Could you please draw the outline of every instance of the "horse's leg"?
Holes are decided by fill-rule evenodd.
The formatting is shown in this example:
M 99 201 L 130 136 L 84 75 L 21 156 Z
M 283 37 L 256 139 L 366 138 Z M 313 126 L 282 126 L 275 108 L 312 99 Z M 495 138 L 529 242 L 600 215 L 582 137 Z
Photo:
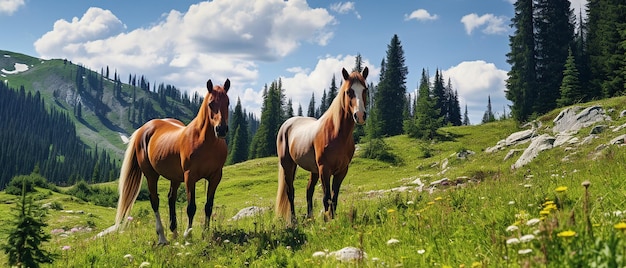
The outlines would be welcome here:
M 164 234 L 164 230 L 161 219 L 159 211 L 159 199 L 157 189 L 157 184 L 159 176 L 158 174 L 151 172 L 145 172 L 144 174 L 147 180 L 150 196 L 150 200 L 151 206 L 155 215 L 156 225 L 156 232 L 159 238 L 158 245 L 164 245 L 169 244 Z
M 331 217 L 334 218 L 338 203 L 338 197 L 340 189 L 342 182 L 347 174 L 348 169 L 346 168 L 346 169 L 341 171 L 333 176 L 332 185 L 332 202 L 330 211 L 331 213 Z
M 188 170 L 185 174 L 185 184 L 187 196 L 187 204 L 188 226 L 184 233 L 184 237 L 187 238 L 191 234 L 193 219 L 195 215 L 196 211 L 195 192 L 195 187 L 197 179 L 191 175 Z
M 330 212 L 331 202 L 332 202 L 331 197 L 331 193 L 330 178 L 331 176 L 330 171 L 326 170 L 321 164 L 319 167 L 319 172 L 323 190 L 323 201 L 325 214 L 325 218 L 327 221 L 328 217 L 332 218 L 332 212 Z
M 312 218 L 313 214 L 313 196 L 315 189 L 315 187 L 319 179 L 319 174 L 317 173 L 311 172 L 310 174 L 310 178 L 308 182 L 307 189 L 307 196 L 306 194 L 307 202 L 307 218 Z
M 176 180 L 172 180 L 171 183 L 170 189 L 168 195 L 169 214 L 170 218 L 170 230 L 171 230 L 173 234 L 173 238 L 176 239 L 178 235 L 177 230 L 176 204 L 177 195 L 177 191 L 181 183 L 181 182 Z
M 205 212 L 205 222 L 204 227 L 203 234 L 207 232 L 209 229 L 212 213 L 214 203 L 214 199 L 217 188 L 222 178 L 222 170 L 220 169 L 216 174 L 207 179 L 209 183 L 206 198 L 206 203 L 204 208 Z

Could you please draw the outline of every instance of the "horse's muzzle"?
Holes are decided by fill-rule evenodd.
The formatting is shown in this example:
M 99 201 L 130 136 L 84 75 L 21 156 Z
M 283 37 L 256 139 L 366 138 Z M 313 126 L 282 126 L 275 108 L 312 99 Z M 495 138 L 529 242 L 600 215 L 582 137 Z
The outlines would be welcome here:
M 355 112 L 357 113 L 353 113 L 353 118 L 356 124 L 360 125 L 364 125 L 366 121 L 366 112 L 361 112 L 361 117 L 359 117 L 359 112 Z
M 220 138 L 226 138 L 228 131 L 229 130 L 227 125 L 219 125 L 215 127 L 215 132 L 217 137 Z

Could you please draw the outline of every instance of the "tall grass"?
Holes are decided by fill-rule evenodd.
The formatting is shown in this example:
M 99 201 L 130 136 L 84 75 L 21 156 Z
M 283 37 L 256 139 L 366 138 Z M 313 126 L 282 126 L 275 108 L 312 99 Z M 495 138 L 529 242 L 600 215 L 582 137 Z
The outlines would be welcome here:
M 475 126 L 442 128 L 440 134 L 445 140 L 434 142 L 417 141 L 404 136 L 389 137 L 385 141 L 395 155 L 403 160 L 400 166 L 358 157 L 354 159 L 342 187 L 336 219 L 325 222 L 320 211 L 311 219 L 305 219 L 305 188 L 308 175 L 300 169 L 296 177 L 296 209 L 299 223 L 292 227 L 274 217 L 272 210 L 276 188 L 276 158 L 257 159 L 224 168 L 224 178 L 217 191 L 216 204 L 208 232 L 202 232 L 203 216 L 197 215 L 192 237 L 187 240 L 180 237 L 167 246 L 157 246 L 154 217 L 146 201 L 137 202 L 130 225 L 122 232 L 95 239 L 94 234 L 113 223 L 114 210 L 95 206 L 55 193 L 40 202 L 61 201 L 64 211 L 51 211 L 50 228 L 86 226 L 88 221 L 95 227 L 93 232 L 65 232 L 67 236 L 55 235 L 48 248 L 62 255 L 52 266 L 77 267 L 136 267 L 146 262 L 152 267 L 334 267 L 341 266 L 388 267 L 624 267 L 626 263 L 626 189 L 624 185 L 626 153 L 623 147 L 612 145 L 602 150 L 596 149 L 616 135 L 610 131 L 600 134 L 591 144 L 568 149 L 559 147 L 544 152 L 530 164 L 518 170 L 509 169 L 516 159 L 502 160 L 507 151 L 485 154 L 483 150 L 519 129 L 510 120 Z M 349 246 L 359 248 L 367 254 L 367 258 L 344 263 L 332 257 L 313 257 L 316 252 L 328 253 Z M 256 216 L 235 221 L 230 219 L 239 209 L 254 205 L 269 209 Z M 186 228 L 185 203 L 178 203 L 178 228 Z M 200 207 L 205 203 L 204 184 L 199 183 L 197 201 Z M 316 190 L 314 210 L 321 211 L 321 189 Z M 463 150 L 474 151 L 467 159 L 458 159 L 455 153 Z M 167 196 L 168 182 L 160 179 L 161 197 Z M 431 187 L 429 183 L 447 177 L 449 182 Z M 161 212 L 167 222 L 166 201 L 161 201 Z M 424 184 L 420 191 L 418 185 L 408 184 L 418 179 Z M 11 202 L 9 197 L 0 193 L 0 201 Z M 84 214 L 66 213 L 76 209 L 85 210 Z M 550 116 L 541 119 L 546 125 L 550 125 Z M 442 168 L 445 158 L 448 163 L 445 172 Z M 6 263 L 6 258 L 0 254 L 0 263 Z M 618 119 L 613 125 L 623 124 L 623 119 Z M 13 204 L 2 204 L 0 209 L 5 209 Z M 588 131 L 583 129 L 579 135 L 584 136 Z

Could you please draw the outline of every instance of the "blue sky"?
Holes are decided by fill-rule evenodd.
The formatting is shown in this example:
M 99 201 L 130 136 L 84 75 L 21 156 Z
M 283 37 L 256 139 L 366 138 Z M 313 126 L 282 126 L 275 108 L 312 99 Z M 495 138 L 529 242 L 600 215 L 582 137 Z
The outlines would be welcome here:
M 218 0 L 207 2 L 181 0 L 173 1 L 71 0 L 59 1 L 37 0 L 0 0 L 1 49 L 43 58 L 64 58 L 96 70 L 106 67 L 117 71 L 125 81 L 129 74 L 145 75 L 151 82 L 171 84 L 185 91 L 206 92 L 204 86 L 208 78 L 221 85 L 228 77 L 231 81 L 231 104 L 240 98 L 245 109 L 260 114 L 263 86 L 281 78 L 287 97 L 292 99 L 295 111 L 301 103 L 305 113 L 313 93 L 318 104 L 323 91 L 329 87 L 332 76 L 341 77 L 341 68 L 352 70 L 357 52 L 361 54 L 364 64 L 370 68 L 369 82 L 378 83 L 381 62 L 386 56 L 387 48 L 394 34 L 400 38 L 409 72 L 406 82 L 407 92 L 416 90 L 423 68 L 432 76 L 438 68 L 459 94 L 462 112 L 467 104 L 471 124 L 479 123 L 487 107 L 487 97 L 491 97 L 493 111 L 499 116 L 510 102 L 504 97 L 505 81 L 510 67 L 505 61 L 509 49 L 508 36 L 514 31 L 509 27 L 513 12 L 513 0 L 402 0 L 382 1 L 274 0 L 260 1 L 238 0 Z M 584 7 L 586 0 L 571 0 L 574 10 Z

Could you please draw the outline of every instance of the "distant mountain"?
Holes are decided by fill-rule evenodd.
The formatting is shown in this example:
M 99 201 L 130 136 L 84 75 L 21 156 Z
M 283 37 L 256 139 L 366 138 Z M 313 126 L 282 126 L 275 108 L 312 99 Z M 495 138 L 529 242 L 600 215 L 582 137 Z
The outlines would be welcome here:
M 64 59 L 45 60 L 18 53 L 0 50 L 0 79 L 5 85 L 16 91 L 23 87 L 27 93 L 40 95 L 46 109 L 66 115 L 76 125 L 76 134 L 85 145 L 86 150 L 104 150 L 117 161 L 121 159 L 125 146 L 124 142 L 136 128 L 152 118 L 174 117 L 187 123 L 194 117 L 202 101 L 202 96 L 196 95 L 190 96 L 171 85 L 160 84 L 156 85 L 149 83 L 156 78 L 148 78 L 140 74 L 127 74 L 123 77 L 115 72 L 114 67 L 105 66 L 100 70 L 94 71 Z

